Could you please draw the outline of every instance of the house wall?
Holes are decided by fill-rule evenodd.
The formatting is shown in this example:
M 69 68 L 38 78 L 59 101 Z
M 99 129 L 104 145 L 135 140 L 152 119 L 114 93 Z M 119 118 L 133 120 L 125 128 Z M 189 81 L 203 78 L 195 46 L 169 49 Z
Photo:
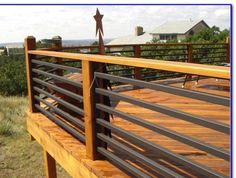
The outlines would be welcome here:
M 177 36 L 177 40 L 180 42 L 186 38 L 186 35 L 184 34 L 178 34 Z
M 192 30 L 194 33 L 195 34 L 199 32 L 205 28 L 209 28 L 204 24 L 206 23 L 201 22 L 199 23 L 186 33 L 186 37 L 192 34 L 190 34 Z
M 154 40 L 155 39 L 160 39 L 160 35 L 158 34 L 152 34 Z
M 177 40 L 180 42 L 185 39 L 189 36 L 191 35 L 191 33 L 195 34 L 200 32 L 202 29 L 207 28 L 208 28 L 205 24 L 205 23 L 201 21 L 202 22 L 200 22 L 195 26 L 187 32 L 184 34 L 177 34 Z M 158 39 L 160 39 L 160 35 L 158 34 L 153 34 L 153 38 Z

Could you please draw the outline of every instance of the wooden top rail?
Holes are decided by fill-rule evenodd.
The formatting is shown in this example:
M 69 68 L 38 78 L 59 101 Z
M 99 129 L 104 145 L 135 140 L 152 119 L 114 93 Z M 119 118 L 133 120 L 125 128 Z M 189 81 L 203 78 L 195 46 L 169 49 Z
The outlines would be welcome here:
M 87 61 L 105 63 L 123 65 L 136 67 L 147 68 L 162 70 L 191 74 L 206 76 L 226 79 L 230 79 L 230 71 L 228 67 L 217 66 L 213 66 L 200 64 L 196 64 L 181 62 L 175 62 L 159 60 L 152 60 L 141 58 L 135 58 L 110 56 L 98 55 L 84 54 L 80 54 L 64 52 L 47 51 L 41 50 L 31 50 L 27 53 L 37 55 L 54 57 L 61 58 L 65 58 L 70 59 Z

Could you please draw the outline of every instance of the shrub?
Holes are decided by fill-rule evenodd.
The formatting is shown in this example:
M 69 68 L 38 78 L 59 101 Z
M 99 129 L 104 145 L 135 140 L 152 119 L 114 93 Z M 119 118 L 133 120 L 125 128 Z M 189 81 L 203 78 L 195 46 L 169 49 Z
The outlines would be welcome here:
M 11 95 L 26 95 L 27 91 L 27 85 L 26 74 L 24 56 L 22 55 L 20 55 L 18 56 L 11 57 L 7 56 L 0 56 L 0 95 L 8 96 Z

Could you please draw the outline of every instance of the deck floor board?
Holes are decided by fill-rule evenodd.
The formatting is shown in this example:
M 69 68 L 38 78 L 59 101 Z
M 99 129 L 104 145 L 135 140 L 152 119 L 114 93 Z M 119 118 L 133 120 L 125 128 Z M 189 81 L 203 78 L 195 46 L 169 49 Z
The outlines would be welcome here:
M 115 103 L 116 109 L 134 115 L 143 119 L 175 131 L 198 139 L 225 149 L 229 151 L 230 147 L 230 139 L 228 135 L 200 126 L 153 111 L 146 109 L 121 101 Z M 41 114 L 29 114 L 29 118 L 30 122 L 34 122 L 46 133 L 72 155 L 80 162 L 98 177 L 110 177 L 114 178 L 131 177 L 125 173 L 107 160 L 102 160 L 92 161 L 86 158 L 85 146 L 56 125 Z M 199 115 L 203 117 L 210 118 L 223 123 L 228 124 L 230 123 L 230 111 L 228 107 L 188 98 L 143 88 L 144 89 L 123 90 L 119 90 L 120 93 L 144 100 L 149 102 L 156 103 L 190 113 Z M 229 177 L 229 162 L 211 155 L 205 152 L 174 140 L 168 137 L 161 135 L 137 125 L 124 120 L 118 117 L 114 117 L 110 122 L 120 127 L 145 138 L 162 146 L 174 152 L 205 165 Z M 203 79 L 199 81 L 198 85 L 194 85 L 194 82 L 188 82 L 186 87 L 194 90 L 206 92 L 224 96 L 229 96 L 229 81 L 225 80 Z M 158 162 L 178 172 L 186 177 L 202 177 L 198 174 L 193 172 L 187 168 L 177 164 L 171 163 L 165 157 L 155 154 L 150 150 L 141 149 L 129 143 L 117 136 L 113 135 L 115 139 L 116 139 Z M 162 177 L 157 173 L 137 162 L 130 163 L 133 164 L 148 172 L 152 177 Z M 120 157 L 129 161 L 130 158 L 113 150 Z M 178 82 L 169 85 L 181 87 L 182 83 Z

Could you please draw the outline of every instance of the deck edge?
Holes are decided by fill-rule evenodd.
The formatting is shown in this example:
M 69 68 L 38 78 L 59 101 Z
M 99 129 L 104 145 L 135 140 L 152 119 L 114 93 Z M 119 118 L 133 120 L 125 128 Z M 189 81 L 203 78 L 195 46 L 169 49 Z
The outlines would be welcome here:
M 44 131 L 40 127 L 31 117 L 29 113 L 27 115 L 27 130 L 43 148 L 66 170 L 72 177 L 76 177 L 80 178 L 84 177 L 89 178 L 98 178 L 98 176 L 96 175 L 84 165 L 82 164 L 80 160 L 78 160 L 66 150 L 49 135 Z

